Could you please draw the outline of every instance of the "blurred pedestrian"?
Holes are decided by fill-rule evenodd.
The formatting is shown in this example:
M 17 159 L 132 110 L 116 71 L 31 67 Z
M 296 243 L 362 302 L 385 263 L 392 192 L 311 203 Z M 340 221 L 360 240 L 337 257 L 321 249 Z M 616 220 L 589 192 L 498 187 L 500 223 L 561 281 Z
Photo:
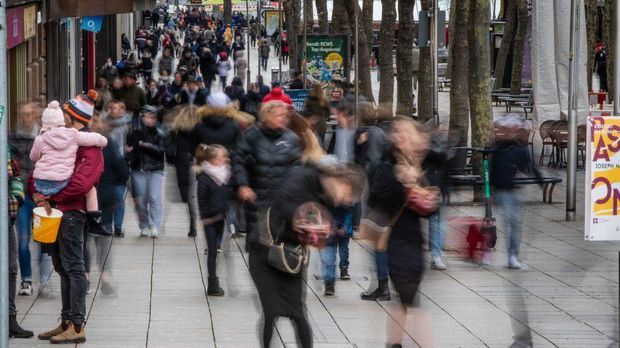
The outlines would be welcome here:
M 25 196 L 24 185 L 21 179 L 18 164 L 13 155 L 14 149 L 9 144 L 7 156 L 8 161 L 7 165 L 8 185 L 9 189 L 8 202 L 8 248 L 8 294 L 3 295 L 8 297 L 9 315 L 8 321 L 9 337 L 20 338 L 31 338 L 34 334 L 32 331 L 26 330 L 21 327 L 17 319 L 17 310 L 15 302 L 17 276 L 18 272 L 18 250 L 16 232 L 13 228 L 20 206 L 24 201 Z
M 235 66 L 236 76 L 240 78 L 243 86 L 245 84 L 248 66 L 247 58 L 246 60 L 245 55 L 245 51 L 241 50 L 242 51 L 237 51 L 235 54 L 236 59 L 235 62 Z
M 226 52 L 222 52 L 219 54 L 218 71 L 218 75 L 219 75 L 222 86 L 222 90 L 226 87 L 227 83 L 227 78 L 231 69 L 231 64 L 228 58 L 228 54 Z
M 530 126 L 519 115 L 511 114 L 495 122 L 496 132 L 496 143 L 491 161 L 491 183 L 494 188 L 493 194 L 494 200 L 501 210 L 504 216 L 502 228 L 507 237 L 507 246 L 508 268 L 515 269 L 520 269 L 522 265 L 518 258 L 520 250 L 522 224 L 521 220 L 522 210 L 522 202 L 520 202 L 516 193 L 515 177 L 518 172 L 532 172 L 538 180 L 542 180 L 540 173 L 532 167 L 527 148 Z M 486 251 L 481 262 L 490 263 L 490 251 Z
M 131 128 L 132 115 L 127 112 L 123 101 L 113 100 L 110 104 L 110 108 L 108 113 L 104 115 L 104 120 L 107 125 L 108 131 L 109 147 L 115 146 L 117 150 L 113 152 L 108 148 L 108 155 L 117 153 L 124 157 L 125 153 L 125 146 L 127 142 L 127 135 Z M 127 188 L 127 181 L 115 180 L 115 184 L 112 190 L 114 193 L 115 207 L 114 211 L 102 210 L 102 219 L 105 225 L 109 216 L 112 218 L 114 236 L 124 238 L 123 225 L 125 210 L 125 199 Z
M 194 138 L 193 132 L 196 125 L 200 123 L 201 119 L 200 115 L 196 112 L 197 106 L 190 104 L 185 104 L 172 109 L 173 121 L 169 136 L 174 139 L 175 151 L 175 155 L 172 161 L 176 169 L 177 184 L 182 202 L 187 204 L 189 221 L 188 237 L 196 237 L 196 203 L 195 176 L 191 169 L 194 163 L 194 159 L 197 141 Z
M 320 167 L 309 165 L 292 169 L 272 193 L 273 197 L 269 206 L 262 210 L 261 219 L 264 226 L 259 233 L 267 237 L 256 240 L 266 239 L 285 244 L 287 248 L 306 247 L 304 236 L 310 232 L 293 217 L 301 205 L 308 202 L 314 202 L 332 207 L 345 206 L 355 203 L 361 195 L 364 179 L 364 175 L 361 169 L 353 166 L 333 165 Z M 275 266 L 269 258 L 270 243 L 255 242 L 250 244 L 249 267 L 250 273 L 257 288 L 263 312 L 262 344 L 264 348 L 270 346 L 276 319 L 281 316 L 289 318 L 295 323 L 298 345 L 302 347 L 312 347 L 312 334 L 307 319 L 304 301 L 304 279 L 305 269 L 301 269 L 296 272 L 285 272 Z M 321 233 L 327 235 L 331 225 L 323 225 Z
M 419 125 L 410 119 L 400 118 L 395 121 L 393 129 L 393 150 L 379 163 L 371 167 L 369 173 L 369 188 L 368 207 L 385 215 L 392 229 L 386 244 L 389 276 L 400 298 L 401 305 L 394 313 L 395 324 L 391 319 L 387 321 L 387 346 L 401 345 L 403 333 L 402 328 L 406 326 L 407 310 L 413 303 L 421 281 L 424 268 L 423 241 L 420 225 L 420 218 L 431 215 L 439 205 L 439 191 L 425 183 L 422 165 L 429 147 L 428 136 Z
M 158 127 L 158 117 L 159 109 L 152 106 L 146 106 L 141 113 L 141 128 L 133 130 L 127 139 L 126 156 L 130 162 L 132 191 L 138 215 L 140 233 L 140 237 L 147 237 L 158 238 L 163 218 L 163 199 L 162 195 L 164 171 L 164 147 L 165 135 Z
M 207 295 L 212 296 L 224 296 L 225 292 L 219 285 L 216 269 L 216 260 L 220 244 L 223 238 L 229 208 L 234 198 L 233 187 L 231 183 L 231 175 L 230 160 L 227 149 L 220 145 L 212 145 L 200 144 L 196 149 L 198 205 L 207 243 L 207 258 L 208 284 Z
M 268 62 L 270 51 L 270 46 L 269 41 L 265 38 L 263 38 L 260 42 L 258 47 L 260 56 L 260 59 L 259 72 L 261 67 L 264 71 L 267 71 Z

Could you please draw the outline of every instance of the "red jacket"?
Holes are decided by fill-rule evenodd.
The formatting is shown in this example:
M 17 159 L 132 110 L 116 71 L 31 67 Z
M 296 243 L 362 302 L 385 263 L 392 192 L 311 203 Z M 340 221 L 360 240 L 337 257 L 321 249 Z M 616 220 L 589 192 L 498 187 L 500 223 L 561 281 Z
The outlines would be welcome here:
M 97 184 L 104 168 L 103 156 L 101 148 L 97 147 L 80 147 L 77 152 L 74 172 L 67 186 L 58 193 L 50 197 L 50 202 L 55 203 L 55 207 L 61 211 L 66 212 L 76 210 L 86 211 L 86 193 Z M 34 179 L 31 177 L 28 184 L 29 192 L 36 192 L 34 188 Z
M 263 98 L 262 102 L 264 103 L 272 101 L 280 101 L 285 103 L 289 105 L 293 105 L 293 102 L 291 97 L 285 93 L 283 91 L 281 87 L 275 87 Z

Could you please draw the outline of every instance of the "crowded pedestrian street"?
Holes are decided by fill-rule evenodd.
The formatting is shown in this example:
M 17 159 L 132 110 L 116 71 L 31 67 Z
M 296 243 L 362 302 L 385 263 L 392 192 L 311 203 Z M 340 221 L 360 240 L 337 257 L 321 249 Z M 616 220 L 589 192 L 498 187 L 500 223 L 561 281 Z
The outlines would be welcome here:
M 264 347 L 343 348 L 620 347 L 620 221 L 618 210 L 620 194 L 620 68 L 620 47 L 615 47 L 620 27 L 620 1 L 462 0 L 279 0 L 117 0 L 99 1 L 10 0 L 0 8 L 0 50 L 8 52 L 0 61 L 0 160 L 8 163 L 0 171 L 0 254 L 0 347 L 40 347 L 59 344 L 75 347 Z
M 483 266 L 465 260 L 465 230 L 454 225 L 449 229 L 445 252 L 446 271 L 430 270 L 425 274 L 418 301 L 405 329 L 405 347 L 510 347 L 516 334 L 530 333 L 536 347 L 608 347 L 617 339 L 617 246 L 609 243 L 591 243 L 583 240 L 582 230 L 583 218 L 569 223 L 563 221 L 564 186 L 559 185 L 553 205 L 541 202 L 540 192 L 534 188 L 522 193 L 525 202 L 522 259 L 528 268 L 516 272 L 505 267 L 504 248 L 500 247 L 491 265 Z M 166 204 L 163 230 L 159 239 L 140 239 L 133 209 L 127 206 L 126 238 L 114 239 L 105 266 L 111 273 L 115 294 L 103 295 L 98 272 L 91 272 L 91 291 L 87 298 L 87 320 L 88 340 L 83 347 L 258 347 L 260 304 L 248 270 L 248 255 L 244 250 L 244 240 L 239 238 L 226 241 L 221 256 L 221 286 L 228 290 L 226 296 L 218 298 L 205 295 L 207 281 L 204 237 L 187 238 L 186 208 L 179 201 L 173 174 L 169 172 L 165 188 Z M 324 298 L 318 252 L 313 249 L 304 286 L 309 319 L 315 347 L 381 347 L 384 341 L 386 321 L 391 321 L 397 301 L 369 302 L 360 300 L 360 293 L 373 286 L 374 270 L 371 253 L 361 242 L 351 241 L 351 281 L 336 281 L 336 296 Z M 60 308 L 58 279 L 53 276 L 46 296 L 17 296 L 20 323 L 36 332 L 44 330 L 55 321 Z M 277 325 L 274 347 L 295 346 L 295 333 L 289 322 L 282 320 Z M 456 202 L 445 211 L 448 217 L 477 216 L 483 209 Z M 47 346 L 48 342 L 35 340 L 11 340 L 11 347 L 30 347 Z M 503 246 L 505 237 L 500 228 L 498 245 Z M 467 195 L 459 195 L 454 201 L 467 202 Z M 430 259 L 427 254 L 425 267 L 429 269 Z

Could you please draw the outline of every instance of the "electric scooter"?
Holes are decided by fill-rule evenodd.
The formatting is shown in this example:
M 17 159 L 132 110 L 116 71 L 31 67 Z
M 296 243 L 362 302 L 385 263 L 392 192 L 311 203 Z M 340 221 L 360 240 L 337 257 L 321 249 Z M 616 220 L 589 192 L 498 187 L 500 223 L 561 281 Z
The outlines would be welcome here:
M 483 171 L 482 176 L 484 188 L 485 210 L 484 218 L 478 223 L 471 223 L 468 232 L 466 239 L 469 247 L 469 258 L 477 260 L 477 250 L 486 252 L 494 248 L 497 240 L 496 221 L 492 215 L 491 198 L 490 172 L 489 165 L 489 155 L 496 150 L 485 148 L 455 147 L 454 150 L 465 150 L 482 154 Z

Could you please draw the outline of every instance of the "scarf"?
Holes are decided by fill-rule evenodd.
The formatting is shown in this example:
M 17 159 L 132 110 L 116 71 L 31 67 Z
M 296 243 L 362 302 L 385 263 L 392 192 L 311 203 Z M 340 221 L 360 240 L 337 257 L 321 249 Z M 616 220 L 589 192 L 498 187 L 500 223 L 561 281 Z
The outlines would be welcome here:
M 228 184 L 229 180 L 231 176 L 231 170 L 230 165 L 226 165 L 216 166 L 211 164 L 207 161 L 204 161 L 201 165 L 202 171 L 207 175 L 219 186 L 223 185 Z

